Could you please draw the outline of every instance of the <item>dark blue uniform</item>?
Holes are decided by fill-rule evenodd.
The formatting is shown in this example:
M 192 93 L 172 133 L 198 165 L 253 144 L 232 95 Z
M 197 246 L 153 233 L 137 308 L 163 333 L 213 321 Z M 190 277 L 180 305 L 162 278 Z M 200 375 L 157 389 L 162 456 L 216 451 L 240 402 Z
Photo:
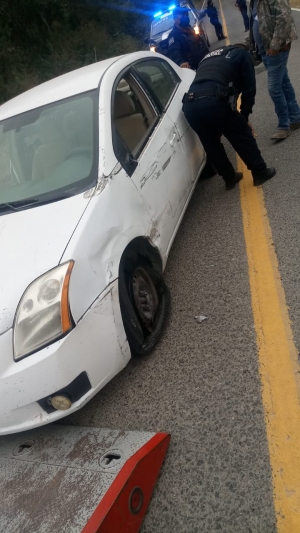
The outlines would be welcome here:
M 232 165 L 227 156 L 221 140 L 222 134 L 227 138 L 246 165 L 252 172 L 253 176 L 263 174 L 267 168 L 247 122 L 255 101 L 256 86 L 254 66 L 250 53 L 242 47 L 227 46 L 214 51 L 207 55 L 199 65 L 194 81 L 184 99 L 183 110 L 187 120 L 198 135 L 206 152 L 208 158 L 225 181 L 227 188 L 232 188 L 236 180 L 236 174 Z M 237 111 L 234 103 L 237 99 L 241 93 L 241 113 Z
M 189 26 L 186 28 L 182 29 L 174 25 L 174 26 L 168 37 L 168 57 L 175 62 L 179 66 L 184 63 L 188 63 L 193 70 L 196 70 L 200 62 L 209 51 L 205 39 L 199 35 L 195 34 L 194 30 Z
M 218 40 L 222 40 L 226 38 L 223 33 L 222 25 L 219 21 L 218 17 L 218 13 L 217 9 L 213 3 L 212 0 L 208 0 L 207 3 L 207 7 L 205 11 L 205 12 L 209 18 L 212 25 L 214 26 L 216 34 Z
M 246 0 L 236 0 L 235 6 L 239 8 L 240 11 L 243 18 L 245 29 L 246 32 L 249 31 L 249 19 L 247 11 L 247 5 Z

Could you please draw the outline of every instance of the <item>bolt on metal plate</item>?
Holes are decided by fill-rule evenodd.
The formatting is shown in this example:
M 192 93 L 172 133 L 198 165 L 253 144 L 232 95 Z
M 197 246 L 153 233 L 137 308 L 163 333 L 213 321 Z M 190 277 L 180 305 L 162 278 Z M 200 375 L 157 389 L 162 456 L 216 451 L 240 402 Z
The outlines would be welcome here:
M 22 456 L 27 454 L 31 452 L 34 447 L 35 443 L 36 442 L 32 440 L 28 440 L 20 443 L 14 448 L 13 453 L 14 456 Z
M 108 451 L 100 458 L 99 463 L 102 468 L 106 469 L 113 468 L 118 465 L 118 464 L 122 457 L 122 451 L 113 449 Z

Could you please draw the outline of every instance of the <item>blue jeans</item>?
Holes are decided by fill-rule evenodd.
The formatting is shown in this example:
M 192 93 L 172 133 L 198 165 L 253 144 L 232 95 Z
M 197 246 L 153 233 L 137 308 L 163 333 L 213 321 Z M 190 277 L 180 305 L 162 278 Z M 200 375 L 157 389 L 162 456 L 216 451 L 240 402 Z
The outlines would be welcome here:
M 289 129 L 291 123 L 300 122 L 300 109 L 296 99 L 295 92 L 288 76 L 287 65 L 289 55 L 289 51 L 285 51 L 273 56 L 264 55 L 262 59 L 267 70 L 268 74 L 268 88 L 270 96 L 273 101 L 275 107 L 275 111 L 278 117 L 278 129 Z
M 249 31 L 249 26 L 250 24 L 248 15 L 247 11 L 247 7 L 246 5 L 240 9 L 241 13 L 241 14 L 243 18 L 245 29 L 245 31 Z

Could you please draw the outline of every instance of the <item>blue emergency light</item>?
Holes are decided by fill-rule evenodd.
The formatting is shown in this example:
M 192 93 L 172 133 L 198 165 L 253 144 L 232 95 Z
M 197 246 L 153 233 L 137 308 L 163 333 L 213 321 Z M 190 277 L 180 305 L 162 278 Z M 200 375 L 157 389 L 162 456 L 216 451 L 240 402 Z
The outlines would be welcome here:
M 166 12 L 164 13 L 161 11 L 158 12 L 153 15 L 155 19 L 156 18 L 157 18 L 161 16 L 161 15 L 165 16 L 167 14 Z M 176 5 L 171 5 L 168 10 L 168 12 L 172 12 L 176 7 Z

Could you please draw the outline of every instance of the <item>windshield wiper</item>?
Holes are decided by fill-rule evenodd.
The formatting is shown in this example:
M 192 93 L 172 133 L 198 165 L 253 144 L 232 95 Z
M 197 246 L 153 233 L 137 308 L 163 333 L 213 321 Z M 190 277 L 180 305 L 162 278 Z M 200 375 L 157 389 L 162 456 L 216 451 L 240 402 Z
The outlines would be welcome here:
M 39 201 L 33 197 L 32 199 L 15 201 L 13 202 L 9 202 L 0 204 L 0 211 L 1 213 L 5 212 L 18 211 L 22 209 L 31 205 L 32 205 Z

